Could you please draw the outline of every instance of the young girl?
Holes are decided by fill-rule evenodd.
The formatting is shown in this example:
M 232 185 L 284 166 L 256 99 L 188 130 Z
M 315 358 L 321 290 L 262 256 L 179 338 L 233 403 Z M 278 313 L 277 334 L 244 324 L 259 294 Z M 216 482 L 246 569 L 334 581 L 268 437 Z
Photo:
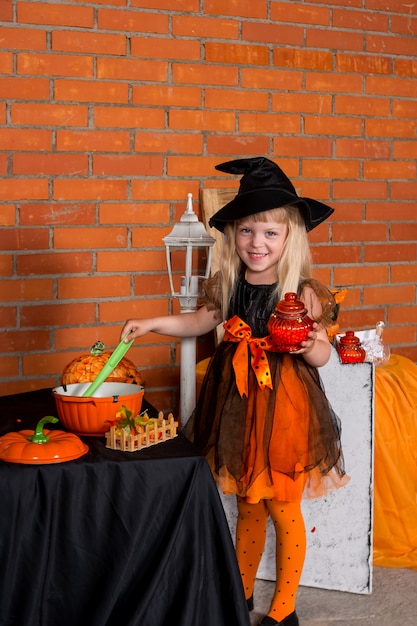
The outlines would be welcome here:
M 268 614 L 259 622 L 259 626 L 295 626 L 299 624 L 295 609 L 296 594 L 303 567 L 306 545 L 305 531 L 300 504 L 303 492 L 313 498 L 345 483 L 340 443 L 340 426 L 324 394 L 316 368 L 324 365 L 330 357 L 330 347 L 325 328 L 325 314 L 334 306 L 331 294 L 311 276 L 311 264 L 307 232 L 325 220 L 334 209 L 308 198 L 300 198 L 286 175 L 274 162 L 262 157 L 227 162 L 216 167 L 222 172 L 243 174 L 237 196 L 211 218 L 210 225 L 225 233 L 221 270 L 206 282 L 200 308 L 195 313 L 128 321 L 122 331 L 122 337 L 130 331 L 129 339 L 153 332 L 181 337 L 198 336 L 213 330 L 220 322 L 224 322 L 225 334 L 210 362 L 195 410 L 183 431 L 201 450 L 208 460 L 214 476 L 224 493 L 237 494 L 238 516 L 236 532 L 236 552 L 249 609 L 253 610 L 253 589 L 258 566 L 264 549 L 268 515 L 272 519 L 276 533 L 276 586 Z M 296 292 L 315 323 L 300 350 L 290 353 L 271 352 L 267 324 L 277 302 L 288 292 Z

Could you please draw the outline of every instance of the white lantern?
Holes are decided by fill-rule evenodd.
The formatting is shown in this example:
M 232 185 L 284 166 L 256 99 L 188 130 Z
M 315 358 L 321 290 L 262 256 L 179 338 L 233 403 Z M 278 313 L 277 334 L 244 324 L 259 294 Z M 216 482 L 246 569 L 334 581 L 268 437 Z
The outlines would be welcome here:
M 169 234 L 163 238 L 166 249 L 167 266 L 172 296 L 179 298 L 181 313 L 187 313 L 196 311 L 197 302 L 201 281 L 209 276 L 211 262 L 212 248 L 216 240 L 208 234 L 204 226 L 198 219 L 192 208 L 192 194 L 189 192 L 186 210 Z M 196 363 L 196 337 L 191 337 L 181 338 L 181 360 L 180 364 L 181 376 L 180 386 L 181 404 L 180 416 L 182 420 L 188 420 L 195 405 L 196 397 L 195 367 Z M 179 258 L 178 267 L 181 263 L 181 271 L 175 271 L 174 254 Z M 199 266 L 204 261 L 205 266 L 203 270 Z

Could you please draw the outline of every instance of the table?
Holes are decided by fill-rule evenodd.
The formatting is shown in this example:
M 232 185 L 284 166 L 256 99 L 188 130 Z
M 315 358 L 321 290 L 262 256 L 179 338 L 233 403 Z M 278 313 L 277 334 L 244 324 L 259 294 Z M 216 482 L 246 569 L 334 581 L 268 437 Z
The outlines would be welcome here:
M 0 625 L 5 626 L 207 626 L 249 626 L 249 618 L 231 538 L 217 489 L 205 460 L 188 440 L 180 436 L 139 452 L 129 453 L 105 449 L 104 438 L 83 437 L 90 450 L 84 457 L 70 462 L 46 465 L 29 465 L 0 462 Z M 45 389 L 0 398 L 0 434 L 33 427 L 42 416 L 57 415 L 51 390 Z M 144 406 L 153 412 L 144 399 Z

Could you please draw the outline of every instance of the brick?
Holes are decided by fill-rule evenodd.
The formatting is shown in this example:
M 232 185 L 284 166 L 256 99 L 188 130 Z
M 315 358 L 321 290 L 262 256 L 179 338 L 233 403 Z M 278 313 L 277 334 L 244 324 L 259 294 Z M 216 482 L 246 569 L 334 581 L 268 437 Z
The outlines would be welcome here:
M 108 298 L 117 294 L 118 298 L 129 296 L 130 292 L 130 276 L 115 276 L 109 277 L 93 276 L 95 277 L 58 278 L 58 299 L 72 300 L 77 299 Z
M 364 50 L 365 35 L 361 33 L 355 33 L 348 31 L 344 31 L 336 30 L 332 31 L 318 28 L 308 28 L 306 35 L 305 43 L 307 47 L 316 48 L 322 48 L 324 40 L 326 49 L 360 51 Z
M 363 223 L 357 224 L 333 224 L 332 231 L 332 238 L 334 242 L 341 242 L 346 241 L 355 243 L 359 241 L 364 242 L 374 241 L 379 242 L 387 240 L 387 226 L 384 224 L 379 224 L 373 223 L 369 224 Z
M 88 173 L 88 159 L 87 155 L 83 154 L 76 155 L 72 154 L 42 153 L 16 153 L 13 157 L 13 173 L 20 175 L 25 174 L 48 175 L 62 175 L 75 174 L 79 175 Z
M 101 204 L 99 208 L 99 223 L 102 224 L 149 224 L 156 224 L 169 223 L 170 215 L 170 211 L 169 204 L 144 203 L 138 204 L 109 203 L 107 204 Z
M 2 329 L 9 328 L 15 328 L 16 326 L 17 314 L 17 310 L 15 306 L 0 306 L 0 324 Z M 0 361 L 0 369 L 3 359 L 3 357 Z
M 77 6 L 73 4 L 51 4 L 44 2 L 19 2 L 18 7 L 18 21 L 24 23 L 30 24 L 51 25 L 59 25 L 69 27 L 77 27 L 92 28 L 94 25 L 94 8 L 86 6 Z
M 94 109 L 94 119 L 95 127 L 110 127 L 119 129 L 124 128 L 144 128 L 148 129 L 157 128 L 163 128 L 165 123 L 165 113 L 163 109 L 145 108 L 132 107 L 128 106 L 124 107 L 108 106 L 96 106 Z
M 238 69 L 234 67 L 220 66 L 213 67 L 211 64 L 187 64 L 173 63 L 172 69 L 173 79 L 176 84 L 186 83 L 193 85 L 199 84 L 202 85 L 211 85 L 234 86 L 238 84 Z
M 99 30 L 106 30 L 149 33 L 160 34 L 168 34 L 169 30 L 169 26 L 168 15 L 161 12 L 155 13 L 127 10 L 115 9 L 117 10 L 98 8 L 97 23 Z
M 75 53 L 100 54 L 122 56 L 126 56 L 126 36 L 121 34 L 100 33 L 95 31 L 90 32 L 59 30 L 52 31 L 52 50 L 55 51 Z
M 271 2 L 271 20 L 292 24 L 295 23 L 299 23 L 309 25 L 319 25 L 326 26 L 330 25 L 330 13 L 329 9 L 324 7 L 310 6 L 295 2 Z
M 171 86 L 157 84 L 159 85 L 141 85 L 137 86 L 133 85 L 132 90 L 132 103 L 137 105 L 160 106 L 162 102 L 165 107 L 170 106 L 175 106 L 200 107 L 202 100 L 202 88 L 185 86 Z
M 218 158 L 200 156 L 191 160 L 186 156 L 168 156 L 167 163 L 167 172 L 169 176 L 182 177 L 182 176 L 203 177 L 212 175 L 215 171 L 215 165 L 219 164 Z
M 158 0 L 157 5 L 158 10 L 162 10 L 188 12 L 199 12 L 200 8 L 199 0 Z M 155 7 L 155 0 L 131 0 L 130 4 L 133 7 L 147 8 L 154 9 Z
M 0 352 L 4 353 L 11 352 L 31 352 L 37 350 L 49 350 L 50 334 L 48 330 L 39 330 L 34 333 L 29 333 L 25 330 L 23 331 L 12 331 L 0 333 Z
M 389 305 L 397 303 L 415 302 L 416 291 L 415 286 L 410 285 L 408 286 L 397 286 L 375 287 L 364 287 L 364 305 L 367 306 L 382 303 Z
M 172 15 L 172 33 L 174 37 L 181 36 L 202 38 L 206 39 L 210 38 L 232 40 L 237 39 L 239 32 L 239 24 L 236 20 L 211 18 L 199 15 Z
M 393 70 L 393 64 L 391 59 L 387 57 L 375 56 L 359 54 L 354 54 L 336 53 L 336 69 L 340 72 L 357 72 L 363 74 L 380 74 L 391 75 Z
M 20 378 L 16 381 L 12 380 L 0 385 L 0 394 L 5 395 L 22 393 L 39 389 L 47 388 L 51 388 L 56 386 L 56 380 L 52 378 L 44 376 L 40 380 L 39 375 L 35 376 L 35 380 L 25 379 Z
M 54 182 L 54 199 L 59 201 L 78 200 L 84 201 L 100 199 L 103 200 L 118 200 L 126 198 L 126 182 L 121 180 L 83 179 L 72 179 L 66 180 L 56 179 Z
M 0 5 L 0 20 L 3 21 L 13 21 L 13 7 L 12 0 L 3 0 L 1 4 Z
M 103 57 L 97 59 L 97 77 L 100 79 L 129 80 L 137 82 L 141 81 L 164 82 L 168 79 L 168 65 L 167 61 L 148 61 L 132 59 Z
M 390 278 L 392 283 L 417 283 L 417 263 L 412 264 L 406 263 L 408 264 L 393 265 L 391 268 L 391 274 Z
M 308 156 L 319 157 L 330 157 L 332 154 L 333 141 L 329 138 L 317 137 L 293 137 L 279 136 L 274 138 L 274 153 L 283 156 L 297 156 L 304 157 Z
M 293 26 L 289 24 L 270 24 L 263 22 L 243 22 L 242 27 L 242 40 L 251 41 L 262 42 L 270 44 L 274 44 L 296 46 L 303 46 L 304 42 L 304 29 L 299 26 Z
M 368 221 L 373 220 L 389 221 L 394 220 L 407 220 L 409 221 L 415 219 L 415 207 L 414 203 L 401 203 L 397 202 L 394 204 L 389 201 L 385 203 L 372 202 L 366 203 L 366 218 Z
M 394 61 L 394 72 L 396 76 L 403 77 L 408 77 L 415 78 L 417 75 L 417 60 L 413 58 L 396 58 Z
M 206 42 L 205 47 L 205 60 L 212 63 L 227 63 L 247 65 L 262 65 L 264 66 L 269 64 L 269 51 L 267 46 L 262 46 L 243 44 L 238 44 L 215 42 Z
M 126 247 L 127 241 L 127 232 L 126 228 L 96 227 L 77 227 L 73 228 L 69 227 L 64 228 L 56 227 L 54 230 L 54 249 L 97 249 L 120 248 Z
M 124 131 L 84 130 L 58 130 L 56 137 L 56 145 L 58 150 L 62 150 L 88 152 L 104 151 L 115 152 L 127 152 L 130 148 L 130 138 L 128 133 Z
M 235 122 L 236 116 L 234 112 L 223 112 L 199 110 L 178 110 L 174 109 L 169 112 L 169 128 L 175 130 L 200 130 L 233 131 L 235 128 Z
M 264 136 L 244 135 L 242 132 L 235 136 L 228 135 L 220 135 L 216 133 L 216 135 L 209 135 L 206 140 L 207 152 L 210 156 L 211 154 L 226 155 L 246 155 L 251 156 L 255 154 L 267 154 L 269 150 L 269 138 Z
M 170 39 L 151 37 L 132 37 L 130 51 L 132 56 L 137 57 L 157 59 L 192 60 L 200 60 L 201 56 L 201 46 L 200 41 L 174 39 Z
M 359 266 L 347 266 L 334 268 L 334 280 L 335 284 L 347 287 L 351 285 L 368 285 L 387 284 L 389 275 L 388 265 L 380 265 L 376 266 L 368 265 L 363 265 Z
M 362 93 L 363 89 L 363 81 L 362 76 L 358 76 L 353 74 L 348 74 L 343 76 L 343 80 L 340 80 L 340 75 L 337 73 L 333 73 L 311 72 L 306 75 L 306 89 L 309 91 L 325 93 L 346 93 L 350 95 L 356 93 Z
M 44 30 L 27 28 L 20 26 L 18 31 L 14 28 L 10 28 L 2 26 L 0 33 L 0 45 L 2 49 L 19 50 L 46 50 L 46 33 Z M 18 38 L 15 34 L 19 32 L 20 36 Z
M 94 302 L 79 302 L 75 303 L 55 304 L 32 306 L 21 306 L 21 328 L 28 328 L 57 327 L 67 325 L 87 324 L 93 322 L 95 318 L 95 308 L 96 306 Z M 54 371 L 53 369 L 48 371 Z
M 11 277 L 14 273 L 14 254 L 5 254 L 1 253 L 0 256 L 0 276 L 5 277 Z
M 333 54 L 330 52 L 326 52 L 311 50 L 283 48 L 275 48 L 273 52 L 274 66 L 285 67 L 293 69 L 297 68 L 300 69 L 326 70 L 331 71 L 333 67 Z
M 70 252 L 62 253 L 57 251 L 49 253 L 43 253 L 19 255 L 17 259 L 17 272 L 19 276 L 36 275 L 45 275 L 45 276 L 58 274 L 60 275 L 68 273 L 72 274 L 77 273 L 92 273 L 92 255 L 88 252 L 77 252 L 77 254 Z
M 48 180 L 36 179 L 31 178 L 29 179 L 15 178 L 17 179 L 2 179 L 0 187 L 0 200 L 8 202 L 18 201 L 20 202 L 26 199 L 35 200 L 47 199 L 49 195 Z
M 199 133 L 193 134 L 184 132 L 180 133 L 170 131 L 164 132 L 139 132 L 135 134 L 134 149 L 137 152 L 154 152 L 162 154 L 179 154 L 184 153 L 201 155 L 203 150 L 203 136 Z
M 7 155 L 3 153 L 4 154 L 0 154 L 0 173 L 6 173 L 7 169 Z M 5 124 L 6 122 L 6 104 L 7 103 L 4 102 L 0 103 L 0 124 Z
M 333 187 L 334 198 L 367 199 L 381 199 L 387 197 L 387 184 L 384 182 L 368 181 L 359 181 L 355 181 L 354 186 L 351 181 L 334 181 Z
M 395 177 L 397 179 L 415 179 L 417 174 L 417 167 L 415 162 L 405 161 L 396 161 L 394 168 L 392 160 L 388 161 L 380 161 L 369 161 L 364 163 L 363 168 L 363 174 L 365 178 L 374 178 L 391 179 Z
M 103 342 L 106 348 L 114 347 L 118 344 L 121 329 L 120 325 L 110 325 L 98 323 L 87 326 L 85 325 L 79 327 L 54 329 L 54 346 L 57 351 L 65 351 L 67 364 L 75 358 L 84 354 L 89 354 L 94 343 L 99 340 Z M 133 361 L 134 345 L 129 350 L 128 358 Z
M 396 200 L 412 200 L 414 203 L 415 201 L 417 190 L 417 182 L 391 182 L 391 199 Z
M 391 104 L 389 99 L 377 98 L 361 96 L 335 95 L 335 111 L 337 114 L 369 116 L 374 116 L 389 117 L 391 110 Z
M 30 128 L 32 129 L 0 128 L 0 145 L 2 146 L 2 150 L 11 150 L 15 151 L 22 150 L 50 150 L 52 146 L 52 134 L 50 130 L 38 129 Z
M 392 111 L 393 117 L 404 118 L 408 118 L 415 119 L 417 116 L 417 101 L 397 100 L 393 100 L 392 105 Z
M 385 33 L 383 35 L 369 34 L 366 35 L 366 47 L 367 51 L 379 54 L 395 54 L 409 56 L 416 56 L 417 52 L 417 43 L 414 37 L 402 37 L 398 35 L 390 36 Z
M 16 222 L 16 209 L 15 205 L 8 205 L 2 204 L 0 207 L 0 226 L 14 226 Z
M 415 98 L 415 81 L 402 78 L 376 76 L 378 77 L 368 76 L 366 82 L 366 91 L 368 94 L 383 95 L 390 97 L 394 94 L 397 97 Z
M 386 11 L 394 13 L 398 12 L 402 13 L 406 12 L 408 16 L 409 15 L 417 14 L 417 8 L 414 4 L 409 5 L 403 0 L 399 2 L 396 0 L 367 0 L 366 5 L 369 10 Z
M 134 276 L 134 295 L 139 296 L 147 296 L 170 293 L 169 279 L 167 274 L 164 275 L 159 274 L 150 276 L 148 275 Z
M 397 16 L 393 14 L 390 17 L 390 25 L 392 33 L 398 33 L 406 35 L 410 35 L 417 36 L 417 18 L 413 18 L 408 15 L 401 16 Z
M 161 176 L 163 172 L 163 158 L 157 156 L 127 155 L 113 154 L 115 155 L 97 155 L 93 157 L 93 166 L 92 170 L 93 174 L 99 176 L 103 175 L 118 176 Z
M 86 106 L 78 105 L 23 103 L 14 103 L 11 108 L 11 118 L 13 125 L 34 125 L 39 126 L 43 125 L 50 126 L 64 126 L 68 127 L 75 126 L 86 126 L 88 121 L 87 116 L 88 110 Z
M 369 308 L 361 307 L 357 310 L 351 310 L 347 311 L 342 309 L 339 322 L 342 333 L 348 330 L 357 330 L 373 328 L 376 322 L 384 316 L 384 310 L 382 306 Z
M 163 316 L 169 314 L 167 298 L 163 298 L 141 299 L 142 300 L 135 299 L 130 301 L 114 302 L 101 302 L 99 306 L 100 320 L 107 322 L 119 322 L 124 323 L 127 319 Z M 152 342 L 155 343 L 168 341 L 166 337 L 152 334 Z M 149 335 L 144 338 L 138 338 L 137 342 L 146 341 L 149 343 Z
M 94 102 L 106 102 L 115 104 L 128 103 L 128 88 L 127 84 L 102 81 L 86 81 L 65 80 L 57 79 L 55 82 L 55 97 L 56 101 L 85 102 L 89 103 Z
M 51 76 L 92 77 L 94 73 L 93 58 L 77 55 L 70 55 L 36 54 L 32 52 L 30 53 L 21 53 L 17 55 L 17 74 L 41 76 L 44 75 Z
M 131 272 L 154 271 L 166 266 L 166 256 L 165 249 L 162 249 L 163 244 L 162 237 L 169 233 L 170 228 L 166 228 L 165 232 L 161 232 L 161 250 L 155 250 L 123 251 L 120 252 L 116 251 L 109 252 L 101 251 L 97 252 L 97 271 L 102 272 Z
M 267 16 L 267 0 L 259 0 L 255 3 L 251 0 L 230 0 L 226 3 L 222 0 L 205 0 L 204 8 L 206 14 L 215 14 L 241 17 L 258 18 L 265 19 Z
M 328 114 L 332 112 L 332 97 L 329 95 L 309 94 L 308 97 L 299 94 L 287 93 L 274 93 L 272 96 L 272 111 L 287 112 L 306 112 L 313 113 Z
M 394 141 L 393 155 L 395 159 L 400 158 L 417 158 L 417 142 L 413 141 L 407 141 L 401 140 L 399 141 Z
M 389 324 L 417 324 L 417 309 L 416 305 L 412 306 L 398 305 L 400 306 L 390 306 L 388 313 L 388 320 Z
M 299 133 L 301 129 L 301 120 L 299 115 L 284 114 L 274 113 L 276 114 L 262 113 L 241 113 L 239 117 L 239 131 L 245 133 L 253 132 L 258 133 L 265 133 L 269 134 L 283 131 L 285 128 L 285 133 Z
M 142 201 L 168 201 L 180 200 L 186 203 L 188 193 L 192 193 L 194 197 L 198 197 L 199 187 L 199 181 L 183 180 L 160 179 L 156 181 L 148 180 L 132 180 L 131 187 L 132 199 Z
M 303 176 L 310 178 L 327 178 L 331 179 L 336 178 L 359 178 L 359 165 L 358 161 L 350 160 L 324 159 L 304 159 L 303 161 L 302 170 Z
M 2 293 L 2 298 L 4 302 L 16 302 L 44 300 L 52 300 L 54 297 L 54 285 L 52 280 L 48 278 L 49 279 L 12 280 L 4 281 Z
M 414 220 L 413 222 L 391 223 L 390 228 L 390 241 L 417 241 L 417 222 Z
M 167 234 L 166 227 L 157 226 L 153 227 L 145 223 L 143 227 L 131 228 L 131 238 L 132 248 L 137 248 L 142 249 L 146 248 L 159 247 L 163 245 L 163 237 Z
M 343 117 L 319 115 L 306 115 L 304 119 L 304 129 L 307 134 L 311 134 L 357 136 L 362 135 L 362 119 L 350 117 Z
M 8 77 L 2 77 L 0 84 L 0 98 L 4 99 L 21 100 L 48 100 L 50 96 L 50 84 L 48 79 L 44 78 L 30 78 Z
M 391 147 L 389 141 L 366 139 L 356 139 L 336 138 L 336 156 L 340 157 L 357 158 L 389 158 L 391 155 Z
M 20 225 L 43 225 L 52 226 L 58 224 L 93 224 L 95 221 L 95 205 L 86 203 L 68 204 L 46 203 L 42 204 L 34 203 L 21 204 L 19 215 L 19 221 Z
M 13 54 L 10 52 L 1 52 L 0 55 L 0 73 L 3 74 L 12 74 L 14 71 L 14 67 L 13 63 L 14 61 Z
M 364 258 L 364 263 L 378 263 L 401 262 L 410 261 L 414 263 L 417 255 L 417 244 L 413 244 L 405 243 L 407 244 L 390 243 L 384 242 L 384 244 L 369 244 L 365 247 Z
M 312 250 L 313 263 L 320 265 L 329 265 L 348 263 L 357 263 L 361 262 L 361 249 L 360 245 L 352 245 L 348 246 L 344 245 L 337 245 L 314 247 Z
M 416 136 L 417 130 L 417 120 L 408 121 L 398 120 L 367 119 L 365 122 L 365 131 L 367 136 L 396 137 L 397 139 L 401 137 L 406 138 L 411 138 Z
M 302 72 L 295 71 L 291 72 L 287 70 L 279 70 L 256 68 L 241 68 L 241 86 L 250 89 L 285 90 L 285 92 L 298 91 L 302 91 L 303 81 L 303 76 Z
M 335 8 L 332 12 L 332 26 L 335 28 L 360 30 L 365 32 L 373 31 L 388 32 L 388 15 L 380 13 L 370 12 L 369 10 L 363 11 L 348 10 Z

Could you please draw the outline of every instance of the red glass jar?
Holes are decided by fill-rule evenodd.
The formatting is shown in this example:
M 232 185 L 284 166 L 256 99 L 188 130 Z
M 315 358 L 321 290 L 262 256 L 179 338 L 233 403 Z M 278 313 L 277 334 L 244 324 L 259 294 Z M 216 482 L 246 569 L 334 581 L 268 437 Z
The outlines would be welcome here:
M 339 344 L 337 350 L 342 363 L 356 363 L 363 362 L 365 359 L 366 353 L 360 342 L 359 338 L 355 336 L 354 331 L 348 330 L 339 340 Z
M 303 302 L 297 300 L 297 294 L 291 292 L 284 294 L 284 299 L 278 303 L 268 322 L 268 331 L 274 342 L 274 347 L 271 349 L 280 352 L 293 352 L 301 349 L 301 342 L 308 338 L 308 333 L 313 329 L 313 321 L 308 315 Z

